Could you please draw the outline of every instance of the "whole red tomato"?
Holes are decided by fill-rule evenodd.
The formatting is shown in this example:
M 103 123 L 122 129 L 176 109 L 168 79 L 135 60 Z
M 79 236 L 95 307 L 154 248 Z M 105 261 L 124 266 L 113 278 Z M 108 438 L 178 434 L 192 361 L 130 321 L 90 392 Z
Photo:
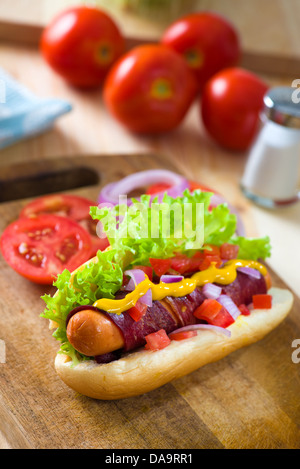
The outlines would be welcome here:
M 239 36 L 234 26 L 226 19 L 216 14 L 208 12 L 201 12 L 188 15 L 174 22 L 165 32 L 161 40 L 163 44 L 167 45 L 183 55 L 189 66 L 194 72 L 197 78 L 199 90 L 201 90 L 208 79 L 223 68 L 237 65 L 241 54 Z
M 231 150 L 243 151 L 249 148 L 258 130 L 260 120 L 259 116 L 264 105 L 263 100 L 264 96 L 268 89 L 267 84 L 254 74 L 241 68 L 230 68 L 220 72 L 210 79 L 204 88 L 201 101 L 201 112 L 204 125 L 211 137 L 222 146 Z
M 123 37 L 113 20 L 106 14 L 97 8 L 87 7 L 75 7 L 65 11 L 55 18 L 43 32 L 40 45 L 42 53 L 45 59 L 52 68 L 67 81 L 74 86 L 83 87 L 92 87 L 100 85 L 103 81 L 110 67 L 120 55 L 124 52 L 125 46 Z
M 139 133 L 159 133 L 169 131 L 178 126 L 185 116 L 195 96 L 196 86 L 194 77 L 183 58 L 178 54 L 169 48 L 160 44 L 146 44 L 134 48 L 120 59 L 111 69 L 105 82 L 103 96 L 109 110 L 115 118 L 132 131 Z

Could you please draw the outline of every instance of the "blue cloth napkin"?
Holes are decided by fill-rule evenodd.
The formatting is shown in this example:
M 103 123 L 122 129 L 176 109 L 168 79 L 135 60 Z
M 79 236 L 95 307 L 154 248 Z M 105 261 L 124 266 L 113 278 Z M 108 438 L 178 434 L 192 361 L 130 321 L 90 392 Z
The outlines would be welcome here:
M 0 149 L 4 148 L 22 139 L 30 137 L 41 133 L 51 128 L 55 120 L 62 115 L 71 111 L 72 107 L 68 102 L 60 99 L 51 99 L 39 98 L 11 77 L 7 72 L 0 68 Z

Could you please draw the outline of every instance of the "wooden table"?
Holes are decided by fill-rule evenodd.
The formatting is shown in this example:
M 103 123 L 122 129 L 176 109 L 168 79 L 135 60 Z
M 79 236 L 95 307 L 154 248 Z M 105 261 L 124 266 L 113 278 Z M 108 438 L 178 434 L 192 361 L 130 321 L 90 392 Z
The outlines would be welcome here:
M 46 66 L 34 46 L 20 45 L 13 42 L 0 42 L 1 66 L 38 95 L 58 97 L 69 100 L 73 105 L 73 111 L 58 121 L 52 130 L 38 137 L 19 143 L 0 152 L 0 168 L 13 163 L 17 164 L 27 161 L 34 163 L 46 158 L 56 159 L 62 156 L 72 159 L 76 155 L 86 154 L 90 155 L 109 154 L 154 153 L 165 156 L 182 174 L 217 188 L 228 200 L 239 208 L 249 236 L 259 236 L 270 235 L 273 247 L 273 255 L 269 264 L 295 293 L 300 294 L 300 277 L 299 273 L 300 257 L 299 243 L 300 233 L 300 204 L 282 210 L 268 211 L 257 207 L 244 198 L 239 188 L 239 182 L 243 172 L 247 155 L 230 153 L 221 149 L 208 139 L 200 121 L 197 103 L 193 106 L 181 127 L 168 135 L 153 137 L 138 137 L 129 133 L 116 122 L 107 112 L 102 102 L 101 91 L 80 92 L 70 88 Z M 292 7 L 298 8 L 295 1 L 289 0 L 291 9 L 285 6 L 287 2 L 278 0 L 273 10 L 274 22 L 270 27 L 268 40 L 264 44 L 274 45 L 274 37 L 279 43 L 277 49 L 280 56 L 285 54 L 288 59 L 295 53 L 298 39 Z M 256 30 L 251 29 L 251 21 L 247 20 L 248 10 L 238 16 L 233 2 L 214 2 L 216 9 L 224 9 L 238 20 L 247 40 L 248 51 L 251 44 L 259 48 Z M 263 75 L 271 84 L 289 84 L 298 76 L 285 74 L 285 76 Z M 39 3 L 40 12 L 37 16 L 45 22 L 53 12 L 46 0 Z M 0 8 L 0 17 L 11 16 L 11 10 L 9 6 L 13 2 L 3 1 Z M 280 29 L 279 37 L 275 33 L 281 14 L 286 27 Z M 10 446 L 0 432 L 0 447 L 6 448 Z M 263 10 L 266 14 L 271 2 L 265 1 Z M 211 417 L 209 411 L 205 417 L 208 425 Z M 61 2 L 50 2 L 56 9 Z M 233 363 L 233 375 L 238 372 Z M 108 159 L 106 164 L 115 164 Z M 32 15 L 39 10 L 32 9 Z M 286 36 L 282 30 L 289 31 Z M 206 395 L 199 395 L 201 400 Z M 267 30 L 262 33 L 267 36 Z M 294 404 L 299 407 L 299 402 Z

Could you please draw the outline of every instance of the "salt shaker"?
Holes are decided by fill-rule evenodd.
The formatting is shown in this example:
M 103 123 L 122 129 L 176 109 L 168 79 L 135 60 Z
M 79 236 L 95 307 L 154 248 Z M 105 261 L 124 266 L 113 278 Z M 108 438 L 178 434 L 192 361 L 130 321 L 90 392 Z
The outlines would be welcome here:
M 262 127 L 250 152 L 241 183 L 241 188 L 245 196 L 263 207 L 272 208 L 289 205 L 300 200 L 300 192 L 298 188 L 300 153 L 300 101 L 297 97 L 298 90 L 291 87 L 275 87 L 268 91 L 264 98 L 264 109 L 262 115 Z

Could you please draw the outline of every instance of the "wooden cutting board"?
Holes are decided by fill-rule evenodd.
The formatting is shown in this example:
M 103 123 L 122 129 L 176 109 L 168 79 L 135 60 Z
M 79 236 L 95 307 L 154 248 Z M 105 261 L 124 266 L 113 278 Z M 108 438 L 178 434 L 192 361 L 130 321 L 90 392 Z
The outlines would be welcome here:
M 59 344 L 52 338 L 47 321 L 39 317 L 45 306 L 40 295 L 53 292 L 53 288 L 40 286 L 31 283 L 14 272 L 0 257 L 0 338 L 5 344 L 6 356 L 5 363 L 0 363 L 0 430 L 12 448 L 21 449 L 152 449 L 277 448 L 300 449 L 300 363 L 293 363 L 292 353 L 297 351 L 292 345 L 293 341 L 300 338 L 300 301 L 296 297 L 294 307 L 288 318 L 262 341 L 234 353 L 220 361 L 210 365 L 148 394 L 129 399 L 109 402 L 93 400 L 77 394 L 65 386 L 54 371 L 54 360 Z M 89 171 L 97 178 L 84 181 L 89 186 L 68 191 L 96 199 L 101 186 L 135 171 L 159 167 L 173 168 L 160 157 L 152 155 L 118 156 L 110 157 L 87 157 L 55 162 L 56 168 L 50 170 L 47 161 L 36 167 L 36 173 L 44 177 L 39 188 L 45 188 L 45 177 L 51 173 L 53 188 L 61 189 L 58 183 L 67 166 L 73 171 L 79 168 Z M 21 199 L 0 204 L 0 233 L 11 220 L 17 219 L 21 208 L 28 200 Z M 11 170 L 1 167 L 1 176 L 11 180 L 11 184 L 23 174 L 23 180 L 28 180 L 28 166 L 19 166 Z M 274 285 L 285 288 L 284 282 L 273 273 Z

